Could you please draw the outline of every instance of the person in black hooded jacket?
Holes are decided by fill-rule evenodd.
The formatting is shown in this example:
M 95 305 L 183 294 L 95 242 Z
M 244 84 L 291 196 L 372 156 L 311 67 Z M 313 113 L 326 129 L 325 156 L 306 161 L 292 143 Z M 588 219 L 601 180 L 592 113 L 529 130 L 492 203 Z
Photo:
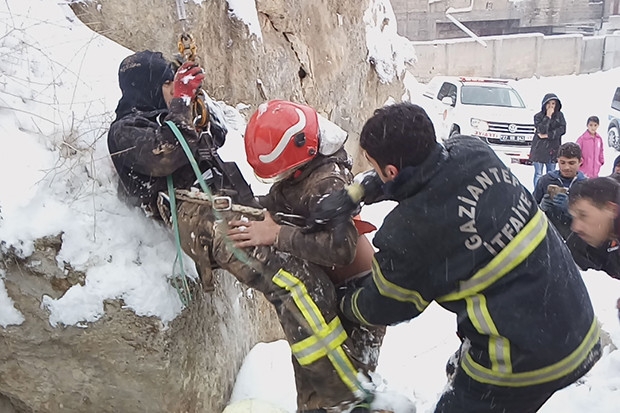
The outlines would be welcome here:
M 555 170 L 557 159 L 557 153 L 561 143 L 561 138 L 566 132 L 566 122 L 563 113 L 561 112 L 562 104 L 558 97 L 554 93 L 549 93 L 544 96 L 541 106 L 541 111 L 534 115 L 534 123 L 536 130 L 533 138 L 530 157 L 535 169 L 533 181 L 533 187 L 536 188 L 537 182 L 543 174 L 543 167 L 545 167 L 547 173 Z
M 341 294 L 340 307 L 345 316 L 364 325 L 392 325 L 417 317 L 434 301 L 455 315 L 462 344 L 451 385 L 441 397 L 435 409 L 435 413 L 535 413 L 554 392 L 574 382 L 588 371 L 600 357 L 599 329 L 589 297 L 579 271 L 557 231 L 550 225 L 532 196 L 486 144 L 474 137 L 458 135 L 441 145 L 436 140 L 433 124 L 423 109 L 410 103 L 400 103 L 376 110 L 360 132 L 360 146 L 383 184 L 383 195 L 399 203 L 385 218 L 373 241 L 376 248 L 371 274 L 344 289 Z
M 613 164 L 612 171 L 611 175 L 620 173 L 620 156 L 617 156 L 614 161 Z
M 202 69 L 194 63 L 188 61 L 175 73 L 175 66 L 165 59 L 161 53 L 145 50 L 129 56 L 121 62 L 118 74 L 122 96 L 116 108 L 116 118 L 108 131 L 108 149 L 120 179 L 118 189 L 119 197 L 129 204 L 143 208 L 148 215 L 159 219 L 160 215 L 156 204 L 158 193 L 167 191 L 167 176 L 172 175 L 175 188 L 189 189 L 197 178 L 183 149 L 172 131 L 165 121 L 170 120 L 178 127 L 198 162 L 202 173 L 211 166 L 201 160 L 201 150 L 209 150 L 209 145 L 221 146 L 224 142 L 227 130 L 213 107 L 209 105 L 210 119 L 207 133 L 199 133 L 194 127 L 190 102 L 195 96 L 204 77 Z

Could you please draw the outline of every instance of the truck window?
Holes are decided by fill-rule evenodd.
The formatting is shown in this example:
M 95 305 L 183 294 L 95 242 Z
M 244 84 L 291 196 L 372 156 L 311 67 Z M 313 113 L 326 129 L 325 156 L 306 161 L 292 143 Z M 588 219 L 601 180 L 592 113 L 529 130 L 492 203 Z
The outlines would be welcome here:
M 456 101 L 457 89 L 455 85 L 451 83 L 445 82 L 441 87 L 438 93 L 437 98 L 437 99 L 441 101 L 444 97 L 450 97 L 452 100 L 452 102 L 456 103 Z

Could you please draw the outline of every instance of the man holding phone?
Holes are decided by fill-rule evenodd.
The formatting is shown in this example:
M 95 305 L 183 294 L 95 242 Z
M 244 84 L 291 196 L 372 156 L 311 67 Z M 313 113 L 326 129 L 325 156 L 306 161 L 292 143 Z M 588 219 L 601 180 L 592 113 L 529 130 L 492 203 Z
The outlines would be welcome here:
M 579 169 L 582 162 L 582 153 L 580 147 L 575 143 L 569 142 L 561 145 L 558 151 L 558 165 L 559 169 L 552 171 L 546 174 L 539 179 L 533 194 L 536 201 L 559 232 L 564 239 L 571 233 L 570 229 L 571 217 L 568 211 L 568 193 L 572 185 L 576 182 L 586 179 L 586 177 Z

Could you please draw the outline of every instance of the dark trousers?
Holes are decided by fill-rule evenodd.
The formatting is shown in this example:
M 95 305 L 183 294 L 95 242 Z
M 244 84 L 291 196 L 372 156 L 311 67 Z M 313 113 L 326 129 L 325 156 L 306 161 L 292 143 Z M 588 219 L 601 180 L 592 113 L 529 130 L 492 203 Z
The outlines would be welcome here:
M 460 350 L 455 353 L 446 366 L 448 377 L 452 379 L 451 388 L 444 393 L 435 408 L 435 413 L 536 413 L 550 397 L 557 391 L 575 382 L 592 368 L 601 355 L 600 342 L 593 349 L 581 366 L 567 376 L 549 383 L 525 387 L 503 387 L 481 383 L 474 380 L 465 373 L 459 365 Z
M 517 388 L 503 389 L 499 390 L 493 386 L 485 386 L 479 383 L 474 386 L 468 386 L 467 383 L 459 383 L 456 379 L 453 388 L 443 394 L 436 407 L 435 413 L 532 413 L 537 412 L 540 408 L 551 396 L 556 391 L 536 392 L 529 388 Z M 457 375 L 465 375 L 461 370 Z

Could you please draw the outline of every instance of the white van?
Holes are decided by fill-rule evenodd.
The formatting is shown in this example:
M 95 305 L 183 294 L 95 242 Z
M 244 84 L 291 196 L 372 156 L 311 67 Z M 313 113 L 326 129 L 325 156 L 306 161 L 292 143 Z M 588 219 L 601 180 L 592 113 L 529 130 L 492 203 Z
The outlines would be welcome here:
M 446 139 L 456 134 L 476 136 L 488 144 L 495 150 L 509 156 L 513 162 L 528 163 L 530 149 L 535 129 L 533 122 L 534 110 L 527 108 L 517 90 L 510 85 L 508 80 L 488 78 L 472 78 L 452 76 L 437 76 L 430 81 L 423 96 L 432 100 L 433 114 L 435 119 L 439 119 L 441 124 L 436 129 L 439 138 Z

